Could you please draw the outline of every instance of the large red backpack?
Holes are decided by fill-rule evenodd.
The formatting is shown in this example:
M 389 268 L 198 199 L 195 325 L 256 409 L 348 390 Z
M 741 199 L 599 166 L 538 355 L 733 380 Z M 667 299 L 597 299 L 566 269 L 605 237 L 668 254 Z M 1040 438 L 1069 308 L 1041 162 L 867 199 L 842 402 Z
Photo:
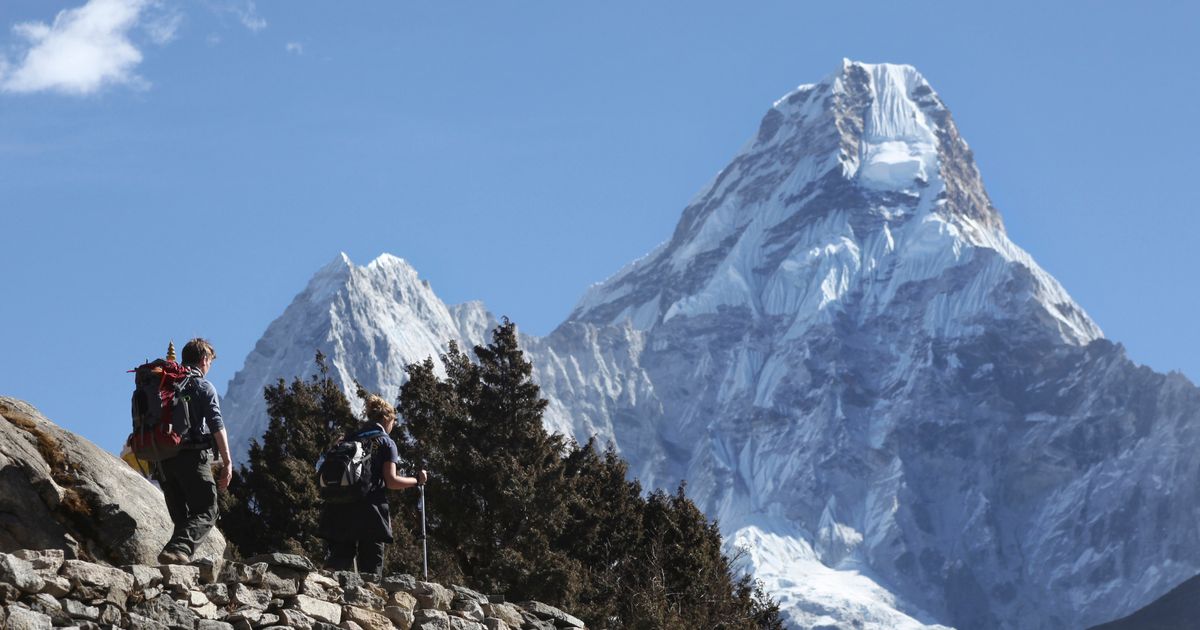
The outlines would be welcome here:
M 148 462 L 158 462 L 175 456 L 180 450 L 183 436 L 174 429 L 179 426 L 187 430 L 191 426 L 185 390 L 192 379 L 188 370 L 175 361 L 173 351 L 169 351 L 167 359 L 158 359 L 143 364 L 131 370 L 135 375 L 135 388 L 131 400 L 132 432 L 128 439 L 128 446 L 136 458 Z

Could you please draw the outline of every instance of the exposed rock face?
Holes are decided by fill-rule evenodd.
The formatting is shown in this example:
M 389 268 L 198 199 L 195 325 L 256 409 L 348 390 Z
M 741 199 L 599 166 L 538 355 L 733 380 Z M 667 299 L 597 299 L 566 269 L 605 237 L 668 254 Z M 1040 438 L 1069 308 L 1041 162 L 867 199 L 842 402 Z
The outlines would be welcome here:
M 81 437 L 57 426 L 26 402 L 0 396 L 0 552 L 21 549 L 61 549 L 67 558 L 92 560 L 118 566 L 153 563 L 173 530 L 161 492 L 118 458 Z M 220 558 L 225 550 L 225 538 L 214 528 L 195 555 Z
M 429 630 L 442 629 L 482 630 L 585 629 L 583 622 L 560 609 L 535 601 L 516 605 L 490 602 L 487 596 L 466 588 L 418 581 L 408 575 L 394 575 L 379 581 L 366 574 L 318 571 L 302 556 L 275 554 L 259 557 L 253 565 L 231 562 L 216 571 L 204 571 L 202 566 L 169 565 L 157 566 L 134 565 L 116 569 L 53 555 L 47 563 L 43 551 L 19 550 L 14 554 L 0 553 L 0 627 L 14 629 L 64 627 L 97 630 L 103 626 L 143 629 L 211 630 L 273 628 L 362 628 L 366 630 Z M 280 590 L 263 582 L 263 575 L 292 574 L 304 592 L 291 588 Z M 51 594 L 50 588 L 60 577 L 71 586 L 64 592 Z M 229 599 L 225 593 L 254 593 L 250 603 Z M 430 608 L 421 602 L 423 597 L 436 593 Z

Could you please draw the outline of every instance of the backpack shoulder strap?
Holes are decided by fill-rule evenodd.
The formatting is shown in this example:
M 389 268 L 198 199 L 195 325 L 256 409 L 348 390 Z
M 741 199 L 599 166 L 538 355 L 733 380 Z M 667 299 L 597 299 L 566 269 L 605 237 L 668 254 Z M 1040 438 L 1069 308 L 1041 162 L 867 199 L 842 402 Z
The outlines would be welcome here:
M 381 445 L 380 439 L 386 435 L 381 429 L 372 429 L 358 434 L 357 439 L 363 442 L 367 453 L 373 458 Z
M 190 373 L 185 375 L 183 379 L 176 384 L 176 396 L 179 400 L 180 405 L 183 415 L 183 424 L 186 432 L 190 433 L 193 429 L 191 415 L 191 403 L 190 396 L 187 395 L 193 387 L 193 377 Z

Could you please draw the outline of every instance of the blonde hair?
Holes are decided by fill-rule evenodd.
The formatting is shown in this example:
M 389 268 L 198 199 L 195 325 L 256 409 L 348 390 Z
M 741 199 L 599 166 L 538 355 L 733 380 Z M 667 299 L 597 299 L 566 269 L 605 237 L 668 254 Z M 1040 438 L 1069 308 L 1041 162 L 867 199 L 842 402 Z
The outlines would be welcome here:
M 396 413 L 394 407 L 379 395 L 372 394 L 367 397 L 365 404 L 365 415 L 369 421 L 381 423 L 394 422 L 396 419 Z

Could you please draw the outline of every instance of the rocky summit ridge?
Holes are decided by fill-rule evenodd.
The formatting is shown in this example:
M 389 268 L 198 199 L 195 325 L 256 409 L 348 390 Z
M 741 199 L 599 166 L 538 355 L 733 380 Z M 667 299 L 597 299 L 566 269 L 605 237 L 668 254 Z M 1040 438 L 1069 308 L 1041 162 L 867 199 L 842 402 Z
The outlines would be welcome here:
M 570 317 L 546 337 L 522 339 L 548 404 L 546 426 L 583 440 L 594 435 L 617 446 L 635 476 L 651 487 L 671 488 L 685 478 L 693 501 L 719 522 L 729 545 L 746 549 L 743 562 L 778 600 L 793 627 L 1081 628 L 1122 617 L 1200 571 L 1200 549 L 1190 516 L 1200 507 L 1200 461 L 1189 456 L 1200 446 L 1200 390 L 1180 375 L 1163 375 L 1133 364 L 1056 281 L 1008 237 L 970 152 L 940 95 L 910 66 L 845 61 L 829 79 L 792 90 L 769 108 L 753 138 L 687 206 L 668 241 L 585 293 Z M 266 415 L 251 406 L 266 379 L 309 374 L 315 349 L 332 357 L 336 376 L 394 395 L 405 376 L 397 364 L 437 355 L 449 340 L 478 344 L 492 319 L 479 304 L 454 310 L 429 291 L 409 290 L 416 275 L 388 274 L 372 265 L 339 269 L 336 281 L 314 281 L 270 328 L 226 393 L 230 420 L 261 433 Z

